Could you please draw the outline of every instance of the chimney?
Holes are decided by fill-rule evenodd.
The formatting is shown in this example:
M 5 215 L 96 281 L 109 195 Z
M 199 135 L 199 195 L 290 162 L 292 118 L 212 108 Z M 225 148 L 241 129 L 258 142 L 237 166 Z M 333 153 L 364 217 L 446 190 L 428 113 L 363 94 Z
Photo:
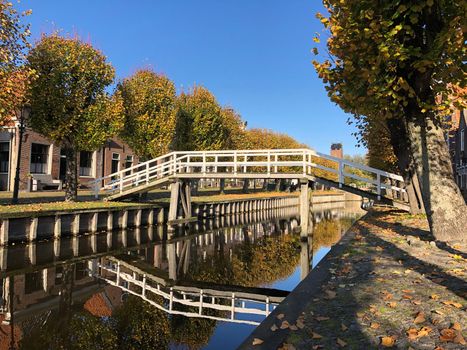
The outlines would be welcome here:
M 342 143 L 334 143 L 332 144 L 331 145 L 331 153 L 330 151 L 331 156 L 343 159 L 343 150 Z

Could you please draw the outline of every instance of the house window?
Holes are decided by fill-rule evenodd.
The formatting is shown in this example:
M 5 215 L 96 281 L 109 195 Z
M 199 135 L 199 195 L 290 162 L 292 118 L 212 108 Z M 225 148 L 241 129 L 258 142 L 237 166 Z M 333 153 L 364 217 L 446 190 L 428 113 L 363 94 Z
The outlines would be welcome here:
M 49 146 L 47 145 L 38 144 L 32 143 L 31 150 L 31 157 L 30 172 L 38 174 L 45 174 L 47 171 L 47 163 Z
M 79 176 L 91 176 L 92 174 L 92 152 L 86 151 L 81 151 L 80 153 L 79 172 Z
M 0 173 L 8 173 L 9 171 L 9 142 L 0 142 Z
M 125 169 L 131 168 L 133 165 L 133 157 L 132 155 L 128 155 L 127 157 L 126 155 L 125 164 Z M 126 172 L 125 175 L 129 175 L 131 174 L 131 170 L 130 170 Z
M 120 155 L 121 154 L 116 153 L 112 153 L 111 173 L 114 173 L 119 171 Z

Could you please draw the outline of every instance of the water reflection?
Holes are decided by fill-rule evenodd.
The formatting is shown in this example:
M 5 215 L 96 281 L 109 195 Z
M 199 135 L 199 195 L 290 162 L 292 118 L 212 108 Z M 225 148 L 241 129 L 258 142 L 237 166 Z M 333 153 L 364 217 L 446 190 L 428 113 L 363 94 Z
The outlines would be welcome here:
M 230 228 L 226 222 L 207 222 L 189 227 L 180 227 L 174 236 L 169 236 L 164 227 L 145 228 L 0 249 L 2 291 L 0 315 L 0 349 L 108 349 L 225 348 L 225 338 L 229 339 L 229 347 L 235 348 L 268 313 L 283 299 L 340 237 L 361 213 L 358 204 L 335 204 L 313 208 L 311 218 L 313 233 L 303 242 L 298 233 L 299 219 L 295 213 L 250 218 L 246 217 L 230 219 Z

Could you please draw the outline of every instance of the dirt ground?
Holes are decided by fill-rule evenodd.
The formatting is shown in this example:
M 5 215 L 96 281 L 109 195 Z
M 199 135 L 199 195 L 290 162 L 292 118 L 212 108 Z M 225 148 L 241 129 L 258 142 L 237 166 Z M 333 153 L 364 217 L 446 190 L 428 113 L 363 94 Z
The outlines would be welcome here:
M 342 254 L 333 257 L 327 280 L 321 285 L 321 291 L 303 304 L 303 311 L 296 319 L 287 321 L 284 314 L 275 315 L 275 320 L 270 332 L 288 331 L 279 349 L 430 349 L 466 349 L 466 328 L 467 322 L 466 305 L 467 289 L 466 276 L 467 260 L 466 247 L 462 245 L 451 246 L 434 240 L 429 233 L 426 218 L 422 216 L 412 216 L 400 211 L 383 208 L 376 208 L 353 226 L 348 234 L 352 237 Z M 258 344 L 267 343 L 267 339 L 255 339 Z

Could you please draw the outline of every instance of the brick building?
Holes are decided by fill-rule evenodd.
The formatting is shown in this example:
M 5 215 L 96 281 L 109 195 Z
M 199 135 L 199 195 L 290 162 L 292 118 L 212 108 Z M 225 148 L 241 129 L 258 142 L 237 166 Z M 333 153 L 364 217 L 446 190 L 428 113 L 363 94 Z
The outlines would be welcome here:
M 456 111 L 451 118 L 451 124 L 450 129 L 447 134 L 448 143 L 456 181 L 465 198 L 467 198 L 467 109 L 462 111 Z
M 20 176 L 20 190 L 31 190 L 32 178 L 41 179 L 55 182 L 55 187 L 60 187 L 65 177 L 67 160 L 59 146 L 55 144 L 43 136 L 32 130 L 28 129 L 24 132 L 21 153 Z M 115 137 L 105 143 L 100 149 L 93 151 L 83 151 L 78 153 L 78 180 L 81 188 L 89 188 L 89 183 L 95 179 L 129 167 L 136 164 L 138 160 L 129 146 L 119 138 Z M 0 129 L 0 191 L 12 191 L 14 182 L 18 152 L 19 128 L 17 123 L 13 122 Z

